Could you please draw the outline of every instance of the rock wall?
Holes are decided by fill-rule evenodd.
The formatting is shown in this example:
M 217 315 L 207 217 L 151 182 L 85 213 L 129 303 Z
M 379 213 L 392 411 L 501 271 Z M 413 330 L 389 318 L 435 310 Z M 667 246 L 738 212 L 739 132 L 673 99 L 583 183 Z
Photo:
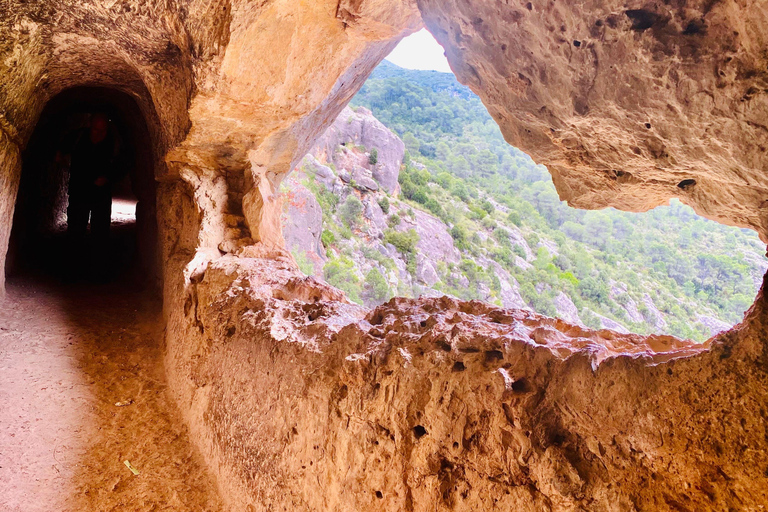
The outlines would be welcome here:
M 765 192 L 765 27 L 768 10 L 760 2 L 623 2 L 608 0 L 567 3 L 476 0 L 206 1 L 47 2 L 11 0 L 0 12 L 0 260 L 4 260 L 20 166 L 19 157 L 45 104 L 60 91 L 79 85 L 115 87 L 133 96 L 145 116 L 157 154 L 158 204 L 165 276 L 166 366 L 170 384 L 192 432 L 232 510 L 454 510 L 481 509 L 564 510 L 757 509 L 767 502 L 765 312 L 762 294 L 742 325 L 700 347 L 675 339 L 591 331 L 524 312 L 442 299 L 396 300 L 371 312 L 348 304 L 336 289 L 299 277 L 291 258 L 280 250 L 278 183 L 348 102 L 380 59 L 423 20 L 441 42 L 458 77 L 479 93 L 509 140 L 550 167 L 562 197 L 579 207 L 643 210 L 676 196 L 710 218 L 758 230 L 766 239 Z
M 768 77 L 768 61 L 765 54 L 767 11 L 761 2 L 692 0 L 684 2 L 601 0 L 581 2 L 461 0 L 418 0 L 424 22 L 444 49 L 455 75 L 480 96 L 510 143 L 530 154 L 536 162 L 548 166 L 561 198 L 574 207 L 593 209 L 611 206 L 628 211 L 646 211 L 676 196 L 703 215 L 727 224 L 756 229 L 768 241 L 768 196 L 765 112 L 768 106 L 765 84 Z
M 18 147 L 0 125 L 0 258 L 3 258 L 0 262 L 0 298 L 5 296 L 5 258 L 8 248 L 16 197 L 19 185 L 21 166 L 20 152 Z
M 765 411 L 766 394 L 764 300 L 761 294 L 742 327 L 701 346 L 665 336 L 644 337 L 590 330 L 523 311 L 446 299 L 396 299 L 370 312 L 345 303 L 330 288 L 296 272 L 287 256 L 250 254 L 256 258 L 221 257 L 191 277 L 185 317 L 178 316 L 185 344 L 175 344 L 169 359 L 193 432 L 234 510 L 724 510 L 757 510 L 768 498 Z

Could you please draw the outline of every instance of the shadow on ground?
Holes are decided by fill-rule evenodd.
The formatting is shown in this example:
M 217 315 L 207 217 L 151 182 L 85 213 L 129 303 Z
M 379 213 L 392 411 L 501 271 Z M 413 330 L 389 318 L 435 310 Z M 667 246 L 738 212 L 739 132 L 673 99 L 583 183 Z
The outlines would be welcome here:
M 8 282 L 8 296 L 0 312 L 0 509 L 8 511 L 188 511 L 220 511 L 216 491 L 188 440 L 187 432 L 166 389 L 162 360 L 162 308 L 154 283 L 148 283 L 141 266 L 136 263 L 133 224 L 115 226 L 108 242 L 100 245 L 88 238 L 75 245 L 63 233 L 36 240 L 33 252 L 25 252 L 22 263 Z M 124 463 L 127 459 L 140 474 L 134 475 Z

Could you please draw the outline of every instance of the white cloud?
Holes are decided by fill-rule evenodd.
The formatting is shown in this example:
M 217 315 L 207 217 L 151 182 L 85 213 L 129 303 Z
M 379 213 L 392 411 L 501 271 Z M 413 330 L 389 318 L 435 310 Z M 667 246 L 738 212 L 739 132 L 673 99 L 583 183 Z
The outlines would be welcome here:
M 435 70 L 443 72 L 452 72 L 445 57 L 443 48 L 437 43 L 431 34 L 425 28 L 403 39 L 393 51 L 385 59 L 399 66 L 407 69 L 430 70 Z

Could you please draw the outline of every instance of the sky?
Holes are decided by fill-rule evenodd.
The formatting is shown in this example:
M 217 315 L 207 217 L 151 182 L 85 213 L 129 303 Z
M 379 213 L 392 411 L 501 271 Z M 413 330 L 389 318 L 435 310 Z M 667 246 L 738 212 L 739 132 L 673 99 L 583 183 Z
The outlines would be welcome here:
M 407 69 L 430 70 L 435 70 L 443 72 L 452 72 L 445 57 L 443 48 L 437 43 L 433 37 L 425 28 L 403 39 L 398 45 L 385 59 L 399 66 Z

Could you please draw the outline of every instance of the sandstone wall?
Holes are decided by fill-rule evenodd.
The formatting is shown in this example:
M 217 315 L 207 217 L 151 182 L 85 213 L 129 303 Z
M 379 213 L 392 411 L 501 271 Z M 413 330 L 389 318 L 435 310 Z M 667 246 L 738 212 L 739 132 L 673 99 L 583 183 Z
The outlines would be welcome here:
M 644 337 L 584 329 L 532 313 L 446 299 L 396 299 L 370 312 L 339 300 L 333 290 L 295 272 L 288 256 L 250 254 L 255 257 L 219 258 L 190 274 L 184 312 L 175 312 L 174 335 L 186 340 L 169 347 L 169 366 L 192 430 L 234 510 L 418 510 L 757 510 L 768 498 L 766 436 L 765 302 L 761 295 L 743 326 L 702 346 L 664 336 Z
M 5 258 L 8 248 L 15 204 L 21 168 L 21 161 L 18 146 L 0 126 L 0 259 L 0 299 L 5 295 Z

